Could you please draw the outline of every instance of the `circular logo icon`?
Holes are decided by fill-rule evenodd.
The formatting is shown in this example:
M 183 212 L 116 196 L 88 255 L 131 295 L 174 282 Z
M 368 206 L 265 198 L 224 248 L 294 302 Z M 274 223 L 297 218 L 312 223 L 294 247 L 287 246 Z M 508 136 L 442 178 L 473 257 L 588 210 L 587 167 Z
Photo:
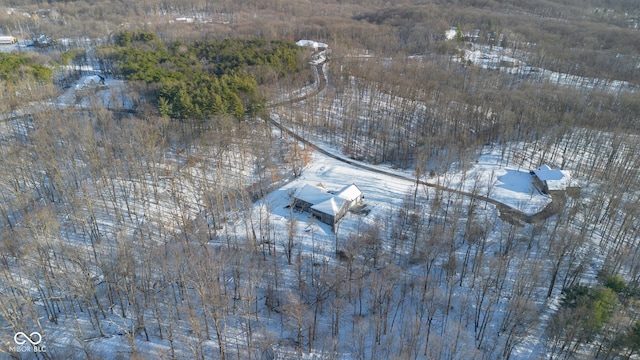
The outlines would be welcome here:
M 42 337 L 40 333 L 36 332 L 32 332 L 31 334 L 27 335 L 23 332 L 17 332 L 14 336 L 14 340 L 16 344 L 21 345 L 25 344 L 27 342 L 31 343 L 33 345 L 37 345 L 41 343 L 42 339 Z M 33 340 L 37 338 L 37 340 Z

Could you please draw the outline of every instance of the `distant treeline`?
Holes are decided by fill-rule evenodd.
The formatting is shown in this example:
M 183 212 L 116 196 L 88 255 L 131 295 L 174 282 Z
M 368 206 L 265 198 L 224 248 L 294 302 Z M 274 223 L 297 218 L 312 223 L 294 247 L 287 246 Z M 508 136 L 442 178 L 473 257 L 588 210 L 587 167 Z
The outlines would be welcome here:
M 260 79 L 281 77 L 286 74 L 298 72 L 302 68 L 301 49 L 293 43 L 279 40 L 269 41 L 260 39 L 248 40 L 238 39 L 210 40 L 187 44 L 181 41 L 166 44 L 159 40 L 156 34 L 151 32 L 136 32 L 122 31 L 115 38 L 116 45 L 100 49 L 100 54 L 113 70 L 127 80 L 157 84 L 157 87 L 151 87 L 159 113 L 170 118 L 203 120 L 217 115 L 230 114 L 239 119 L 246 115 L 253 116 L 264 107 L 266 100 L 258 89 L 257 73 L 263 74 L 266 70 L 274 75 L 270 77 L 260 76 Z

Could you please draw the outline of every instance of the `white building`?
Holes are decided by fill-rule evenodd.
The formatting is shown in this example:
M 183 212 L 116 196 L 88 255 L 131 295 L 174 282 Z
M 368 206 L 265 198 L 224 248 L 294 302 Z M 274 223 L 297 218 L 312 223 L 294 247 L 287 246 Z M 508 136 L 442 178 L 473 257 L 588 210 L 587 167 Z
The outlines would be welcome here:
M 334 225 L 354 206 L 361 202 L 363 198 L 363 194 L 359 188 L 354 184 L 349 185 L 335 193 L 330 193 L 320 184 L 314 186 L 306 184 L 296 192 L 292 205 L 300 210 L 309 212 L 323 222 L 330 225 Z
M 539 169 L 530 171 L 534 178 L 534 183 L 543 193 L 547 193 L 550 191 L 565 191 L 570 184 L 571 177 L 570 172 L 565 170 L 553 169 L 547 165 L 542 165 Z
M 11 36 L 0 36 L 0 45 L 11 45 L 17 43 L 17 39 L 15 37 Z

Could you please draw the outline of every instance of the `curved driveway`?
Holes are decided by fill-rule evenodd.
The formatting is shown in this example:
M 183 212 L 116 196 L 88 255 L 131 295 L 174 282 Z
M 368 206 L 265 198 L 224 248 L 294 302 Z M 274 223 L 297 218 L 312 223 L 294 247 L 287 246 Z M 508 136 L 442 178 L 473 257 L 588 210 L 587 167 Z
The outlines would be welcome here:
M 421 180 L 386 171 L 377 167 L 363 164 L 352 160 L 343 156 L 337 155 L 326 150 L 284 126 L 270 116 L 266 114 L 263 118 L 284 132 L 318 152 L 344 163 L 372 172 L 424 185 L 439 190 L 453 193 L 464 196 L 495 205 L 499 211 L 501 219 L 513 224 L 541 222 L 554 215 L 564 206 L 564 196 L 552 196 L 552 202 L 539 212 L 532 215 L 528 215 L 519 210 L 497 200 L 481 195 L 446 187 L 441 185 Z M 327 84 L 323 68 L 325 63 L 315 64 L 314 69 L 317 85 L 316 89 L 304 95 L 269 105 L 268 108 L 272 108 L 305 100 L 315 96 L 323 90 Z M 22 111 L 27 114 L 12 114 L 0 120 L 5 121 L 10 121 L 14 119 L 29 116 L 30 112 Z M 111 110 L 130 113 L 139 113 L 139 111 L 133 110 L 115 110 Z M 77 109 L 81 111 L 88 109 Z
M 532 215 L 528 215 L 519 210 L 497 200 L 485 196 L 447 187 L 437 184 L 401 175 L 383 170 L 374 166 L 365 165 L 361 163 L 325 150 L 309 140 L 304 138 L 290 129 L 284 126 L 269 115 L 262 117 L 267 121 L 292 137 L 318 152 L 349 165 L 372 172 L 424 185 L 439 190 L 453 193 L 464 196 L 495 205 L 499 211 L 501 219 L 510 223 L 520 225 L 523 223 L 535 223 L 543 221 L 557 213 L 564 201 L 560 201 L 559 196 L 552 196 L 552 202 L 547 205 L 544 209 L 537 213 Z M 316 80 L 318 84 L 317 89 L 309 93 L 302 96 L 280 102 L 268 107 L 271 108 L 296 102 L 302 101 L 315 96 L 327 86 L 323 70 L 324 62 L 315 66 Z

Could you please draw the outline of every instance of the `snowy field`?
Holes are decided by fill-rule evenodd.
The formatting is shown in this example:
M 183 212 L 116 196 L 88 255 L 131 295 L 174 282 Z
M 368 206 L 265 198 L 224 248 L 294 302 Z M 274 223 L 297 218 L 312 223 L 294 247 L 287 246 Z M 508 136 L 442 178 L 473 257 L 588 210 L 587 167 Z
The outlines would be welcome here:
M 485 152 L 481 154 L 476 163 L 471 169 L 464 174 L 454 172 L 441 177 L 440 181 L 450 187 L 459 188 L 468 192 L 474 191 L 480 194 L 496 200 L 528 215 L 536 214 L 551 202 L 551 197 L 540 192 L 533 184 L 533 176 L 528 172 L 535 169 L 522 169 L 503 167 L 505 161 L 501 159 L 500 149 L 485 147 Z
M 302 176 L 272 193 L 255 205 L 252 218 L 268 218 L 274 226 L 268 230 L 273 232 L 272 239 L 285 238 L 290 231 L 289 225 L 292 218 L 295 219 L 296 252 L 300 251 L 302 256 L 312 258 L 314 263 L 334 263 L 335 251 L 348 247 L 349 236 L 376 224 L 383 224 L 384 231 L 389 230 L 389 225 L 397 212 L 403 205 L 403 201 L 413 193 L 416 185 L 410 181 L 412 174 L 394 170 L 394 174 L 407 176 L 406 180 L 371 172 L 316 153 L 311 164 L 303 171 Z M 538 212 L 551 201 L 550 197 L 535 190 L 529 172 L 516 169 L 502 168 L 498 151 L 487 149 L 487 153 L 482 155 L 476 165 L 464 175 L 453 173 L 441 181 L 448 186 L 468 191 L 475 187 L 478 192 L 529 214 Z M 364 192 L 366 208 L 371 211 L 366 215 L 349 213 L 339 224 L 335 233 L 331 228 L 306 212 L 301 212 L 288 207 L 296 190 L 307 184 L 322 184 L 326 189 L 336 190 L 354 182 Z M 512 359 L 526 359 L 541 356 L 538 352 L 542 351 L 540 339 L 543 328 L 537 330 L 531 329 L 531 335 L 513 350 Z M 558 293 L 547 302 L 536 296 L 530 297 L 544 314 L 557 308 Z M 530 262 L 539 266 L 541 260 L 537 258 L 514 262 L 508 272 L 519 272 L 518 267 Z M 498 246 L 497 238 L 502 230 L 498 228 L 492 231 L 491 247 Z M 389 251 L 401 251 L 390 244 L 396 240 L 390 239 L 385 242 L 385 248 Z M 456 301 L 464 301 L 465 295 L 461 288 L 462 293 L 455 292 Z M 426 213 L 426 217 L 440 217 L 440 215 Z M 500 304 L 510 303 L 508 298 L 499 301 Z M 498 324 L 492 324 L 488 326 L 497 331 Z M 462 255 L 466 251 L 464 246 L 458 252 Z M 379 167 L 387 171 L 393 171 L 386 167 Z M 414 271 L 408 268 L 408 275 Z M 343 354 L 342 358 L 352 358 Z M 234 228 L 241 228 L 238 223 Z M 498 309 L 503 305 L 496 305 Z
M 267 196 L 257 204 L 256 210 L 266 210 L 273 216 L 276 223 L 280 227 L 279 231 L 286 232 L 286 227 L 291 215 L 295 216 L 299 233 L 304 244 L 310 244 L 312 235 L 322 242 L 320 247 L 326 250 L 327 256 L 335 251 L 335 240 L 336 236 L 332 231 L 330 226 L 319 221 L 306 212 L 301 212 L 286 208 L 291 203 L 294 192 L 307 184 L 313 185 L 322 184 L 326 189 L 336 191 L 347 185 L 356 184 L 364 194 L 366 206 L 372 211 L 367 216 L 350 213 L 340 221 L 338 229 L 338 237 L 341 233 L 347 235 L 354 232 L 365 224 L 372 224 L 384 217 L 388 216 L 390 211 L 402 205 L 403 198 L 412 188 L 412 182 L 379 174 L 375 174 L 365 170 L 348 165 L 320 154 L 314 154 L 312 163 L 305 169 L 300 177 Z

